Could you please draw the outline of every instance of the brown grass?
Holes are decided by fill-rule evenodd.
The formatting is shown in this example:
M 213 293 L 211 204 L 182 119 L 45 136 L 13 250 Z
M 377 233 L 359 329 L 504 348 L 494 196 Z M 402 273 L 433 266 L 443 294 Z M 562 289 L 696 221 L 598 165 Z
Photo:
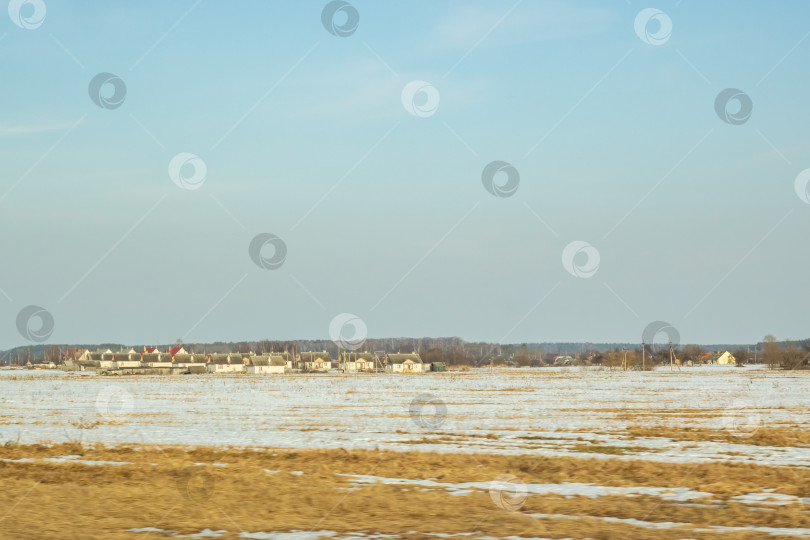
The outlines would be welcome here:
M 362 530 L 418 538 L 418 531 L 453 534 L 475 531 L 498 538 L 508 535 L 585 538 L 691 538 L 756 539 L 769 537 L 762 533 L 705 533 L 691 531 L 694 525 L 810 527 L 807 512 L 798 504 L 764 510 L 731 501 L 732 496 L 769 488 L 781 493 L 810 496 L 810 471 L 724 463 L 673 465 L 642 461 L 512 456 L 330 450 L 241 450 L 204 447 L 184 448 L 91 447 L 63 444 L 50 447 L 40 445 L 0 447 L 0 459 L 43 458 L 72 454 L 82 455 L 82 459 L 123 462 L 132 464 L 101 466 L 67 462 L 0 462 L 0 538 L 143 538 L 125 529 L 151 527 L 191 534 L 206 528 L 229 531 L 223 538 L 235 538 L 240 531 L 329 530 L 343 532 Z M 345 474 L 366 474 L 390 478 L 433 479 L 445 483 L 488 482 L 507 472 L 527 483 L 581 482 L 612 486 L 685 487 L 715 494 L 713 498 L 698 501 L 708 506 L 688 506 L 650 497 L 588 497 L 530 496 L 520 510 L 512 512 L 497 507 L 485 490 L 458 497 L 442 490 L 384 484 L 356 485 Z M 691 523 L 683 530 L 655 530 L 622 523 L 604 522 L 600 516 Z M 531 518 L 531 513 L 558 514 L 577 517 Z
M 740 436 L 726 430 L 715 430 L 703 428 L 694 428 L 678 426 L 630 426 L 626 431 L 627 435 L 634 437 L 661 437 L 684 441 L 705 441 L 781 447 L 803 447 L 810 446 L 810 432 L 797 426 L 779 427 L 761 427 L 748 436 Z

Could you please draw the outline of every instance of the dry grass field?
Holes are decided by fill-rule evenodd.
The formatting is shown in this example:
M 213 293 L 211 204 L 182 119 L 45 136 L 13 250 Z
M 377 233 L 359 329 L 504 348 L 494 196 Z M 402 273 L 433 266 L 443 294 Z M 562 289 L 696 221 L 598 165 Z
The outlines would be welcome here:
M 3 373 L 0 380 L 0 538 L 250 538 L 262 540 L 296 540 L 320 538 L 652 538 L 749 539 L 810 537 L 810 423 L 805 401 L 806 375 L 753 370 L 640 373 L 511 370 L 420 376 L 320 376 L 139 378 Z
M 2 538 L 159 538 L 198 534 L 205 531 L 220 538 L 273 538 L 272 531 L 303 531 L 313 538 L 363 533 L 417 538 L 438 534 L 454 536 L 573 538 L 690 538 L 757 539 L 810 531 L 810 516 L 801 499 L 810 497 L 810 470 L 723 463 L 688 465 L 628 460 L 444 454 L 425 452 L 314 450 L 303 451 L 121 446 L 112 448 L 63 444 L 51 446 L 6 446 L 0 449 L 0 507 L 5 512 L 0 522 Z M 566 494 L 553 487 L 570 487 Z

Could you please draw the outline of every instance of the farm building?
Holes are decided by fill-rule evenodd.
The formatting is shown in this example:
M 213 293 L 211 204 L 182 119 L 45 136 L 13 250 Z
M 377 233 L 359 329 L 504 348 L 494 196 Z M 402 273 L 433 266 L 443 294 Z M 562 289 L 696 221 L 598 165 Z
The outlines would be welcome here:
M 141 355 L 132 351 L 130 352 L 113 353 L 112 366 L 115 369 L 138 367 L 141 367 Z
M 90 351 L 87 349 L 67 349 L 62 351 L 61 355 L 62 357 L 62 361 L 73 360 L 77 362 L 84 362 L 90 360 Z
M 165 353 L 145 353 L 141 355 L 141 360 L 146 366 L 151 367 L 173 367 L 171 356 Z
M 250 364 L 245 367 L 245 373 L 251 374 L 285 373 L 286 363 L 283 357 L 279 355 L 263 355 L 259 356 L 254 356 L 250 357 Z
M 301 369 L 307 371 L 329 371 L 332 367 L 332 359 L 330 353 L 324 351 L 322 352 L 303 352 L 298 355 L 297 364 L 298 369 Z
M 728 351 L 717 351 L 711 354 L 706 358 L 706 363 L 711 364 L 728 365 L 732 365 L 736 364 L 736 358 Z
M 97 370 L 100 366 L 100 362 L 89 360 L 78 361 L 73 359 L 68 359 L 58 366 L 61 370 L 66 371 L 93 371 Z
M 371 353 L 365 352 L 361 353 L 351 352 L 343 352 L 339 358 L 339 369 L 346 371 L 374 371 L 376 362 L 375 356 Z
M 386 358 L 386 371 L 397 373 L 407 373 L 420 372 L 424 371 L 425 366 L 417 353 L 412 353 L 408 354 L 389 354 Z
M 553 365 L 556 366 L 571 366 L 574 362 L 574 358 L 568 355 L 559 355 L 554 358 Z
M 102 360 L 103 354 L 104 353 L 98 352 L 92 352 L 88 354 L 88 360 L 98 362 Z

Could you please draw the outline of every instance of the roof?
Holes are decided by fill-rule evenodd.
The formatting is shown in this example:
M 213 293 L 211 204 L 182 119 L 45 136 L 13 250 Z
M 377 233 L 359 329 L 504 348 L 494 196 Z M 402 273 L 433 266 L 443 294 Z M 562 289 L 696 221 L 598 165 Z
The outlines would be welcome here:
M 244 358 L 248 357 L 248 355 L 244 355 L 240 353 L 231 353 L 227 356 L 229 356 L 230 362 L 232 364 L 242 364 Z
M 272 366 L 286 366 L 286 361 L 284 356 L 280 355 L 270 355 L 269 358 L 269 365 Z
M 389 354 L 387 357 L 389 363 L 400 364 L 408 360 L 410 360 L 416 363 L 423 363 L 419 355 L 415 353 L 405 354 L 400 354 Z
M 320 358 L 325 361 L 332 362 L 331 354 L 325 351 L 323 352 L 303 352 L 299 354 L 299 358 L 303 361 L 314 361 Z
M 141 358 L 143 362 L 159 362 L 160 360 L 160 353 L 144 353 Z
M 173 357 L 173 361 L 177 363 L 206 363 L 206 358 L 203 354 L 198 354 L 178 353 Z
M 373 362 L 375 360 L 375 356 L 371 353 L 365 352 L 360 353 L 352 352 L 346 352 L 341 355 L 344 362 L 345 361 L 353 362 L 362 361 L 369 361 Z
M 115 353 L 112 355 L 114 361 L 121 361 L 140 360 L 140 358 L 130 358 L 130 353 Z
M 270 357 L 261 355 L 263 356 L 254 356 L 250 358 L 251 361 L 251 365 L 256 366 L 270 366 Z
M 228 364 L 228 354 L 212 354 L 210 358 L 211 363 L 216 364 Z
M 281 355 L 259 355 L 250 357 L 251 365 L 256 366 L 286 366 L 286 363 L 284 359 Z
M 176 347 L 169 347 L 168 351 L 167 351 L 173 358 L 179 351 L 184 350 L 182 346 L 178 346 Z
M 159 353 L 160 351 L 156 348 L 158 347 L 144 347 L 144 353 L 151 353 L 149 354 L 155 353 Z
M 102 360 L 102 358 L 103 354 L 101 353 L 98 352 L 94 353 L 90 353 L 89 355 L 89 359 L 91 360 L 98 361 Z

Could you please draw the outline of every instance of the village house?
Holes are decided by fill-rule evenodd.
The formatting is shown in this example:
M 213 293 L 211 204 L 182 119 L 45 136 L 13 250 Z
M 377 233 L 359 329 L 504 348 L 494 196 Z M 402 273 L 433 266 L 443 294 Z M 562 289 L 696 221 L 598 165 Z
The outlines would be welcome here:
M 301 369 L 305 371 L 329 371 L 332 367 L 332 359 L 330 353 L 324 351 L 322 352 L 304 352 L 299 354 L 297 361 L 298 369 Z
M 244 366 L 243 355 L 236 353 L 231 353 L 227 354 L 215 354 L 211 355 L 209 363 L 207 365 L 208 372 L 217 373 L 242 373 L 244 370 Z
M 176 346 L 174 347 L 168 347 L 170 348 L 166 351 L 172 358 L 178 354 L 188 354 L 188 352 L 181 346 Z
M 208 372 L 213 373 L 219 373 L 230 372 L 231 370 L 227 354 L 212 354 L 209 359 L 207 366 Z
M 171 359 L 175 367 L 186 367 L 197 366 L 206 364 L 209 361 L 205 355 L 199 354 L 178 353 Z
M 281 371 L 277 371 L 280 373 L 284 373 L 288 371 L 287 365 L 288 359 L 282 354 L 274 353 L 268 355 L 270 360 L 270 365 L 273 367 L 282 367 Z M 276 371 L 272 371 L 275 373 Z
M 375 356 L 371 353 L 365 352 L 361 353 L 353 352 L 343 352 L 339 358 L 339 369 L 350 372 L 363 371 L 373 371 L 375 368 Z
M 249 364 L 249 358 L 254 355 L 252 352 L 248 354 L 239 353 L 235 353 L 231 352 L 233 353 L 229 353 L 229 359 L 231 364 L 245 366 Z
M 249 357 L 250 363 L 245 368 L 245 372 L 249 374 L 259 374 L 280 373 L 284 373 L 286 367 L 286 363 L 283 357 L 279 355 L 258 355 Z
M 730 365 L 736 365 L 736 358 L 728 351 L 716 351 L 716 352 L 709 354 L 705 361 L 707 364 Z
M 285 363 L 287 369 L 295 369 L 296 359 L 292 353 L 284 351 L 286 352 L 274 353 L 269 354 L 274 355 L 280 356 L 284 359 Z
M 421 372 L 429 370 L 429 364 L 426 370 L 425 365 L 417 353 L 403 354 L 405 353 L 400 353 L 396 354 L 388 354 L 386 358 L 386 371 L 394 373 L 410 373 Z

